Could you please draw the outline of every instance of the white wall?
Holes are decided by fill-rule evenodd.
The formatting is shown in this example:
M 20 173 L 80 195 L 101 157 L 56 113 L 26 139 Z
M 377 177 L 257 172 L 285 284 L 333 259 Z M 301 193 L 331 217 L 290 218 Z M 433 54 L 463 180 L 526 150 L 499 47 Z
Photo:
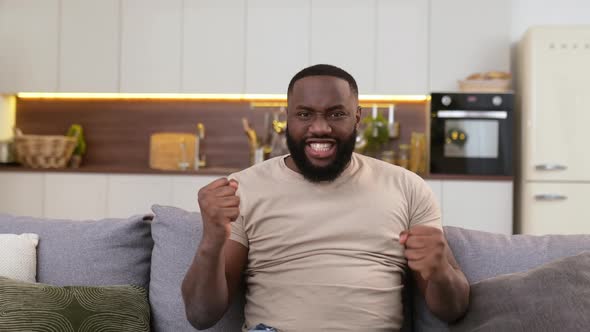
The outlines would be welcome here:
M 522 37 L 527 28 L 531 26 L 538 25 L 565 24 L 590 24 L 590 1 L 586 0 L 512 0 L 511 39 L 513 43 L 518 42 Z

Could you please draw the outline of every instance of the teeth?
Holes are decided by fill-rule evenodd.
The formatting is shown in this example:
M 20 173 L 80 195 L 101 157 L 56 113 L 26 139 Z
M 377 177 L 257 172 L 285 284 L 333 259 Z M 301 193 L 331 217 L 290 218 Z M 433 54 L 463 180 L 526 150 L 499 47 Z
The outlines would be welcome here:
M 318 151 L 324 152 L 329 150 L 332 146 L 332 144 L 330 143 L 311 143 L 310 146 L 313 150 Z

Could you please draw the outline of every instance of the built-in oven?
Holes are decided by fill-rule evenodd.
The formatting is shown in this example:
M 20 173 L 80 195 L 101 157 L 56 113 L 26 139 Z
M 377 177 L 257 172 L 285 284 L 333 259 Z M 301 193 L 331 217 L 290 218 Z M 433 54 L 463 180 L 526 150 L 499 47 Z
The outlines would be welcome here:
M 509 93 L 432 93 L 430 104 L 430 121 L 431 125 L 430 150 L 430 173 L 437 174 L 509 175 L 513 174 L 513 115 L 514 95 Z

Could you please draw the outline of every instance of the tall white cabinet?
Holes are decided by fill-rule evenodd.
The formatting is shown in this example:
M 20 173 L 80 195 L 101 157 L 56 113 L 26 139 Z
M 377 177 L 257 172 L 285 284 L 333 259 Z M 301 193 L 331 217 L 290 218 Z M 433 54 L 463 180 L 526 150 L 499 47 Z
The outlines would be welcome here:
M 446 91 L 458 91 L 457 80 L 463 79 L 472 73 L 489 71 L 493 70 L 510 71 L 510 50 L 511 0 L 432 0 L 430 4 L 430 51 L 429 55 L 430 81 L 430 90 L 439 92 Z
M 293 0 L 278 1 L 272 0 L 249 0 L 247 10 L 247 37 L 246 60 L 246 93 L 286 93 L 288 82 L 295 73 L 310 64 L 309 50 L 311 1 Z
M 121 92 L 179 92 L 181 88 L 181 60 L 183 16 L 183 0 L 123 0 L 122 5 L 121 53 Z
M 245 61 L 245 14 L 246 0 L 185 0 L 183 13 L 182 54 L 182 92 L 189 93 L 244 93 Z
M 60 72 L 58 85 L 59 91 L 68 92 L 117 92 L 119 88 L 119 61 L 121 41 L 119 32 L 121 19 L 120 12 L 120 0 L 61 0 L 60 40 L 59 63 Z
M 46 0 L 42 1 L 30 0 L 0 0 L 0 93 L 12 93 L 26 91 L 57 92 L 58 68 L 58 52 L 59 42 L 58 33 L 59 11 L 59 0 Z
M 372 94 L 375 90 L 375 79 L 376 65 L 375 61 L 376 29 L 375 15 L 376 11 L 376 0 L 313 0 L 312 4 L 311 27 L 311 64 L 327 63 L 342 67 L 355 77 L 361 94 Z

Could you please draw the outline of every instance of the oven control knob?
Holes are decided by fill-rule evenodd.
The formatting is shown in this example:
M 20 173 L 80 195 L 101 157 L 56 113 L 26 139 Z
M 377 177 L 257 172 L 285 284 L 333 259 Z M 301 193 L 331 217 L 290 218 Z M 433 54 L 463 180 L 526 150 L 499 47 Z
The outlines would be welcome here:
M 502 101 L 502 97 L 498 96 L 494 96 L 492 99 L 492 102 L 494 106 L 499 106 L 501 105 L 503 100 Z
M 441 101 L 444 106 L 449 106 L 452 100 L 448 95 L 446 95 L 442 97 Z

